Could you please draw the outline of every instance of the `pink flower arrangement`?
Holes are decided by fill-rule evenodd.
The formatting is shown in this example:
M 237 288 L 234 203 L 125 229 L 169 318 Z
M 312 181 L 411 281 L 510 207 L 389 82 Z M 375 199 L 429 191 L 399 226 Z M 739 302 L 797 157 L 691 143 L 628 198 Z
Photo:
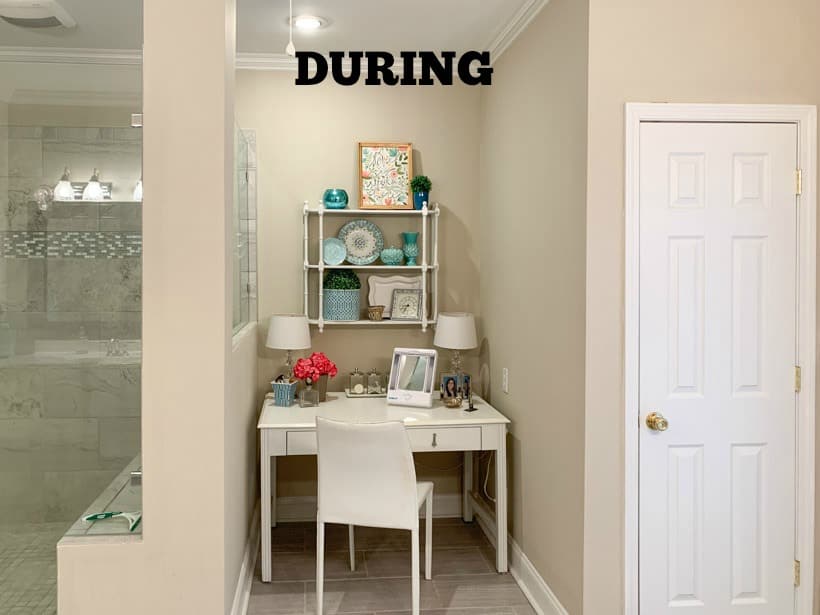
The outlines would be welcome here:
M 314 353 L 308 358 L 302 358 L 298 360 L 294 366 L 293 371 L 294 375 L 299 379 L 304 380 L 310 384 L 317 381 L 323 375 L 327 375 L 332 378 L 336 376 L 338 372 L 337 366 L 322 353 Z
M 335 377 L 338 372 L 337 366 L 323 353 L 314 353 L 309 357 L 315 367 L 318 368 L 320 375 L 327 375 L 331 378 Z

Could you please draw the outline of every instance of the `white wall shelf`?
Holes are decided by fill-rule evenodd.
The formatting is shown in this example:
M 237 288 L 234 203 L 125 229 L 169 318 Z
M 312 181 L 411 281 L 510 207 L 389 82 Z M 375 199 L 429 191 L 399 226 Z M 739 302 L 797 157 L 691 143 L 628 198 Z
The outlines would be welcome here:
M 359 217 L 363 215 L 368 216 L 409 216 L 413 217 L 424 216 L 423 210 L 408 209 L 406 210 L 384 210 L 362 209 L 330 209 L 324 208 L 321 202 L 318 209 L 308 209 L 308 213 L 314 215 L 321 215 L 342 216 L 348 216 Z M 427 215 L 436 215 L 437 209 L 428 210 Z
M 325 326 L 418 327 L 425 331 L 436 322 L 438 311 L 438 234 L 439 208 L 413 210 L 326 209 L 320 201 L 317 208 L 311 208 L 308 200 L 303 202 L 303 276 L 304 286 L 303 309 L 310 323 L 322 331 Z M 386 320 L 374 321 L 366 319 L 354 321 L 332 321 L 323 319 L 324 293 L 324 271 L 333 269 L 372 272 L 413 273 L 421 276 L 422 304 L 422 319 L 417 321 Z M 364 218 L 383 216 L 417 218 L 419 222 L 419 264 L 414 266 L 400 265 L 396 266 L 380 265 L 356 265 L 346 264 L 330 266 L 324 263 L 323 245 L 325 237 L 325 216 L 359 217 Z M 318 314 L 311 313 L 310 290 L 318 286 Z M 318 263 L 310 262 L 311 239 L 318 241 Z M 311 237 L 310 220 L 314 216 L 318 217 L 318 237 Z M 318 283 L 314 280 L 311 285 L 311 272 L 317 273 Z M 362 285 L 368 283 L 364 278 Z

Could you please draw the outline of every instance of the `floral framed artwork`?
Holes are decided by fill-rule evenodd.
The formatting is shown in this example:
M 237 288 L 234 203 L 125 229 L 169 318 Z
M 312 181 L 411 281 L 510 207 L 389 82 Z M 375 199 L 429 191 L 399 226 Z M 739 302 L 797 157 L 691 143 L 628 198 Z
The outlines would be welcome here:
M 410 186 L 412 175 L 412 143 L 359 143 L 360 199 L 360 209 L 402 210 L 413 209 Z

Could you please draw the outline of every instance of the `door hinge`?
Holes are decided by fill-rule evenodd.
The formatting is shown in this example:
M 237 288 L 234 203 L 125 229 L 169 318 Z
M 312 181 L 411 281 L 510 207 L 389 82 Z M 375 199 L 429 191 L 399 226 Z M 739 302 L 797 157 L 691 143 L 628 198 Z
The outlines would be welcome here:
M 802 195 L 802 175 L 803 177 L 802 169 L 797 169 L 795 174 L 796 180 L 796 195 Z
M 795 366 L 794 379 L 794 391 L 799 394 L 801 391 L 802 380 L 801 373 L 801 366 Z
M 799 560 L 794 560 L 794 586 L 799 588 L 801 580 L 801 564 Z

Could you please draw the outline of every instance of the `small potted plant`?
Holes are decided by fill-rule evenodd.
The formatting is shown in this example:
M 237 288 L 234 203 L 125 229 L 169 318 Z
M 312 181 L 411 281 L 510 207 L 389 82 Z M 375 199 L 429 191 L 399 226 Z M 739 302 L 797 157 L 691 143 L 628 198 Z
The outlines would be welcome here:
M 360 314 L 360 296 L 361 282 L 354 271 L 346 269 L 336 269 L 328 271 L 324 279 L 323 320 L 342 321 L 358 321 Z
M 411 182 L 411 188 L 413 192 L 414 202 L 414 207 L 417 211 L 423 209 L 424 203 L 427 202 L 428 209 L 430 208 L 429 193 L 432 187 L 431 181 L 427 176 L 419 175 L 413 178 Z

